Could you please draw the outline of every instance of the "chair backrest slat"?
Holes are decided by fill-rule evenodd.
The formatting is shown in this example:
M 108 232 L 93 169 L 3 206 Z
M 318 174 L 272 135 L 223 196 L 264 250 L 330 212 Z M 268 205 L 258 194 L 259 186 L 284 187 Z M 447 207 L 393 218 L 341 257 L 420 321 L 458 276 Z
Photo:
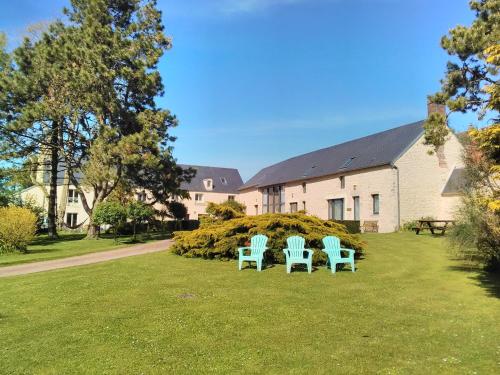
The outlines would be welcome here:
M 324 237 L 322 241 L 324 245 L 325 250 L 326 250 L 332 255 L 337 258 L 341 258 L 341 253 L 340 248 L 341 250 L 340 243 L 340 239 L 334 236 L 326 236 L 328 237 Z
M 264 235 L 256 235 L 251 238 L 251 243 L 250 248 L 252 256 L 253 255 L 257 255 L 263 253 L 265 250 L 268 239 L 268 237 Z
M 290 257 L 295 258 L 302 258 L 304 257 L 305 245 L 305 240 L 303 237 L 299 236 L 292 236 L 287 238 L 287 243 Z

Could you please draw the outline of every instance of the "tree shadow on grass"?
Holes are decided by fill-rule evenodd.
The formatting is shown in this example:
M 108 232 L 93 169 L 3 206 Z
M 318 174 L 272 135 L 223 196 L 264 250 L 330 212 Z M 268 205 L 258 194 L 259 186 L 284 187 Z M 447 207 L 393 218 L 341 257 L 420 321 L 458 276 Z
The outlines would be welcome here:
M 80 233 L 72 233 L 70 234 L 66 234 L 62 235 L 58 238 L 52 239 L 47 238 L 49 237 L 36 237 L 31 243 L 31 245 L 40 246 L 45 246 L 52 245 L 57 243 L 82 240 L 87 235 Z
M 500 298 L 500 274 L 491 273 L 484 270 L 478 266 L 474 266 L 459 265 L 455 266 L 450 266 L 449 269 L 455 271 L 465 272 L 469 273 L 469 278 L 474 281 L 477 285 L 486 290 L 489 295 L 496 298 Z

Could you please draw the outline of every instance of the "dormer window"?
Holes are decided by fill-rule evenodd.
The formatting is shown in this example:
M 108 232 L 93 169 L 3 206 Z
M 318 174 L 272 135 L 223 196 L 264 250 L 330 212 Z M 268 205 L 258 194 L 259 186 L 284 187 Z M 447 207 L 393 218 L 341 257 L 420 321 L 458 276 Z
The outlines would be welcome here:
M 203 181 L 205 189 L 210 191 L 213 190 L 213 180 L 211 179 L 204 179 Z
M 220 180 L 223 185 L 227 185 L 227 179 L 224 177 L 220 177 Z

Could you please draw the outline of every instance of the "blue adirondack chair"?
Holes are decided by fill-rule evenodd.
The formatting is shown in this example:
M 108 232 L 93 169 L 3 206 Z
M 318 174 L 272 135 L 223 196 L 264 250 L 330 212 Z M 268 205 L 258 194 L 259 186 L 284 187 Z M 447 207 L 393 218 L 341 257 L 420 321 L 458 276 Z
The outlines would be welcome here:
M 306 264 L 309 273 L 313 272 L 312 271 L 312 260 L 313 250 L 309 249 L 305 249 L 305 239 L 299 236 L 292 236 L 287 239 L 287 248 L 283 250 L 286 260 L 287 273 L 290 273 L 291 271 L 292 264 Z M 307 257 L 304 257 L 304 253 L 307 253 Z
M 242 268 L 243 261 L 252 262 L 256 262 L 258 272 L 261 271 L 263 261 L 264 253 L 267 249 L 266 245 L 268 238 L 264 235 L 256 235 L 251 238 L 251 242 L 250 247 L 244 247 L 238 248 L 239 256 L 239 270 L 243 269 Z M 245 255 L 245 252 L 249 252 L 249 254 Z
M 339 238 L 332 236 L 328 236 L 323 238 L 324 249 L 322 251 L 328 255 L 328 261 L 330 265 L 332 273 L 336 273 L 336 264 L 350 263 L 352 272 L 355 272 L 354 257 L 355 250 L 342 248 L 341 247 Z M 348 257 L 343 257 L 341 252 L 346 252 L 349 254 Z

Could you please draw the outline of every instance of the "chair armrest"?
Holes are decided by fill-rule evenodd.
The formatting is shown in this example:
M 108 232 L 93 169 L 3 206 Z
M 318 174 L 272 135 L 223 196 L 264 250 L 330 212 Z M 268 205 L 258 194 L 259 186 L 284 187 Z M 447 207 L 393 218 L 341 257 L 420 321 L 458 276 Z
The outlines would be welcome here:
M 242 253 L 246 250 L 250 249 L 250 247 L 242 247 L 238 248 L 238 251 L 240 256 L 245 254 Z
M 356 250 L 344 248 L 339 249 L 342 251 L 346 251 L 349 252 L 350 255 L 354 255 L 355 251 Z
M 313 256 L 314 250 L 310 249 L 304 249 L 307 253 L 308 251 L 308 258 Z
M 287 259 L 289 255 L 288 250 L 290 249 L 286 248 L 284 249 L 283 250 L 284 253 L 286 257 Z

